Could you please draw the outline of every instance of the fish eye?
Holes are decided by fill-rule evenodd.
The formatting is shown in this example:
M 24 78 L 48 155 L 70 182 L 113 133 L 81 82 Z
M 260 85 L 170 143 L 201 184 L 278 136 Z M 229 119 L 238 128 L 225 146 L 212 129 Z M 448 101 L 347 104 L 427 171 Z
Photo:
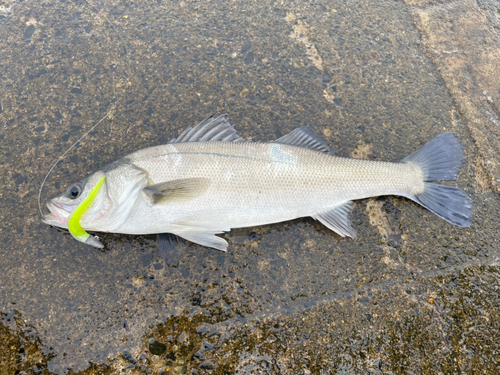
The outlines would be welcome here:
M 75 199 L 79 197 L 82 191 L 82 184 L 80 183 L 76 183 L 74 184 L 68 188 L 67 192 L 67 196 L 71 199 Z

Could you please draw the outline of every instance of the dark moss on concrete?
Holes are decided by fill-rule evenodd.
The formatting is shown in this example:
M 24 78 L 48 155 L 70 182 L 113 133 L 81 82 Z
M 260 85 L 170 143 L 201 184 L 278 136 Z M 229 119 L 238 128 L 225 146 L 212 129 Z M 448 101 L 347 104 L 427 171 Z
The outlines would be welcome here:
M 36 330 L 33 326 L 26 324 L 19 312 L 15 311 L 9 314 L 0 314 L 4 324 L 0 324 L 0 374 L 5 375 L 18 374 L 22 372 L 29 372 L 41 374 L 47 374 L 47 363 L 52 357 L 45 354 Z
M 500 365 L 497 338 L 500 333 L 498 290 L 500 285 L 499 268 L 479 266 L 447 275 L 424 279 L 407 280 L 399 285 L 374 287 L 368 290 L 359 290 L 340 299 L 293 316 L 261 319 L 224 329 L 214 316 L 198 315 L 188 319 L 185 314 L 169 319 L 145 336 L 148 342 L 163 342 L 167 350 L 159 356 L 145 350 L 146 368 L 155 373 L 163 372 L 169 374 L 194 373 L 231 374 L 240 371 L 259 374 L 294 373 L 330 374 L 337 373 L 403 374 L 408 373 L 430 374 L 441 373 L 475 373 L 477 369 L 486 374 L 495 374 Z

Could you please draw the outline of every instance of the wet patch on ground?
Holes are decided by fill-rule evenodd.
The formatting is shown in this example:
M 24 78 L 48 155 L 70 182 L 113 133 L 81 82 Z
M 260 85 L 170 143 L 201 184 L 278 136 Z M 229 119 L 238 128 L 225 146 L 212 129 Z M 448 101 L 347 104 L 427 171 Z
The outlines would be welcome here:
M 394 374 L 411 372 L 426 374 L 437 373 L 467 373 L 478 367 L 493 375 L 500 361 L 496 341 L 500 328 L 498 324 L 498 266 L 474 267 L 459 272 L 427 279 L 407 280 L 401 284 L 376 287 L 346 295 L 326 305 L 313 308 L 301 314 L 271 319 L 258 320 L 221 327 L 216 322 L 216 315 L 198 315 L 188 319 L 185 315 L 169 319 L 144 337 L 147 341 L 142 349 L 133 353 L 125 352 L 113 365 L 115 371 L 126 372 L 135 369 L 146 373 L 189 374 L 206 374 L 250 373 L 269 374 L 280 373 L 331 374 L 344 372 L 350 374 Z M 470 285 L 470 277 L 476 281 Z

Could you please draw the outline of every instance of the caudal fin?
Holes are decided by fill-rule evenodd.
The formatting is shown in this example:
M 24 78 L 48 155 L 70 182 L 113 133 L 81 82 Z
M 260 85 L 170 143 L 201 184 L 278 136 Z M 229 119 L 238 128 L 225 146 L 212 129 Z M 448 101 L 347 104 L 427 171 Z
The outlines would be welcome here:
M 459 172 L 464 160 L 464 152 L 460 142 L 456 134 L 449 132 L 440 135 L 428 142 L 418 150 L 404 158 L 402 162 L 411 162 L 419 165 L 423 173 L 424 181 L 432 181 L 456 180 Z M 426 182 L 423 193 L 416 195 L 407 195 L 407 197 L 413 200 L 445 220 L 455 225 L 462 227 L 467 227 L 471 224 L 472 210 L 472 206 L 470 198 L 460 189 L 453 187 L 428 183 Z

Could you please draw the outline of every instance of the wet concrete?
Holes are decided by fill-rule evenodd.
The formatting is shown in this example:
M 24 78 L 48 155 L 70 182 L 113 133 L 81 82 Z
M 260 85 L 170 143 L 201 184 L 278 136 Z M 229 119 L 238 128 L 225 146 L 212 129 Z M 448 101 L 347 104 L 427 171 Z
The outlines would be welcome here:
M 350 374 L 371 373 L 495 373 L 499 365 L 499 197 L 497 191 L 497 129 L 492 125 L 498 98 L 495 70 L 498 31 L 494 2 L 464 3 L 475 16 L 470 22 L 450 22 L 463 12 L 459 2 L 414 1 L 400 2 L 237 2 L 142 2 L 94 1 L 0 2 L 0 99 L 1 247 L 0 302 L 3 323 L 0 362 L 6 374 L 17 371 L 55 373 L 75 372 L 226 373 Z M 227 233 L 230 249 L 225 253 L 182 242 L 175 262 L 163 259 L 155 236 L 103 235 L 104 252 L 76 243 L 68 234 L 40 224 L 37 209 L 38 188 L 53 162 L 88 129 L 111 110 L 110 118 L 88 135 L 54 170 L 42 195 L 43 200 L 65 189 L 70 183 L 132 151 L 166 141 L 210 113 L 228 113 L 244 138 L 263 141 L 273 139 L 307 123 L 328 140 L 338 155 L 397 161 L 440 132 L 453 130 L 462 138 L 467 158 L 458 181 L 451 183 L 467 192 L 475 205 L 471 228 L 455 228 L 404 198 L 386 197 L 356 202 L 351 216 L 359 238 L 344 240 L 310 218 Z M 479 30 L 486 30 L 487 44 L 481 43 Z
M 457 109 L 466 121 L 469 130 L 476 143 L 481 156 L 479 163 L 488 173 L 486 179 L 498 192 L 500 188 L 500 109 L 499 105 L 500 95 L 500 77 L 498 73 L 500 66 L 500 46 L 499 42 L 500 18 L 499 1 L 484 0 L 476 1 L 467 0 L 450 2 L 407 0 L 416 19 L 428 54 L 432 59 L 455 102 Z

